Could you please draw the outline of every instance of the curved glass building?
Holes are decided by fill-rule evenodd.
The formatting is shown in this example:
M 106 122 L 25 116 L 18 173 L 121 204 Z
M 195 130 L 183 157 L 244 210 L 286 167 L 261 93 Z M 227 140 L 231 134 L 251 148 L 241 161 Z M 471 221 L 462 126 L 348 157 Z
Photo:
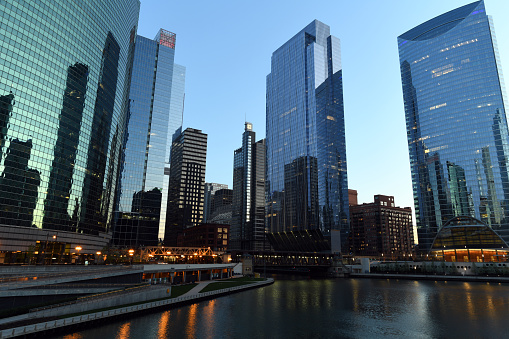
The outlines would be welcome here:
M 503 239 L 490 227 L 475 218 L 462 216 L 451 219 L 441 228 L 433 242 L 430 251 L 430 255 L 436 260 L 440 260 L 456 262 L 476 262 L 493 261 L 497 262 L 509 260 L 509 248 Z
M 347 173 L 340 40 L 330 34 L 330 27 L 319 21 L 315 20 L 271 54 L 271 72 L 266 79 L 266 145 L 267 149 L 266 200 L 266 226 L 270 232 L 282 232 L 318 229 L 326 236 L 330 236 L 332 231 L 341 231 L 341 241 L 344 246 L 348 237 L 349 225 Z M 339 250 L 340 243 L 335 249 Z
M 36 257 L 51 251 L 51 257 L 57 259 L 72 252 L 79 244 L 83 253 L 96 253 L 111 239 L 111 218 L 125 119 L 132 53 L 140 5 L 139 0 L 125 0 L 73 2 L 58 2 L 50 1 L 22 2 L 9 0 L 0 2 L 0 160 L 0 261 L 20 261 L 10 255 L 12 251 L 27 251 Z
M 410 160 L 420 249 L 429 250 L 437 233 L 449 219 L 459 216 L 469 216 L 480 220 L 496 231 L 507 242 L 509 238 L 509 175 L 508 171 L 509 143 L 506 111 L 507 99 L 505 95 L 496 40 L 491 19 L 486 13 L 483 1 L 477 1 L 434 18 L 412 29 L 398 37 L 399 50 Z

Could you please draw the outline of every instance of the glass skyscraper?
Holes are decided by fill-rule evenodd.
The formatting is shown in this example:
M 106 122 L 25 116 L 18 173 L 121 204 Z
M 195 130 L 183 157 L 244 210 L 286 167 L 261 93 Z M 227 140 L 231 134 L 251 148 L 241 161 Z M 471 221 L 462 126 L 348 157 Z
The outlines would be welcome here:
M 477 1 L 436 17 L 412 29 L 398 37 L 401 72 L 417 225 L 420 250 L 429 250 L 436 234 L 447 221 L 456 216 L 467 216 L 479 219 L 498 232 L 505 241 L 509 241 L 509 177 L 508 168 L 509 144 L 506 111 L 507 98 L 505 94 L 496 40 L 491 19 L 486 13 L 483 1 Z
M 121 170 L 117 192 L 114 220 L 115 225 L 113 243 L 122 247 L 155 246 L 164 235 L 169 176 L 165 171 L 169 164 L 172 139 L 181 133 L 184 93 L 185 67 L 174 64 L 176 34 L 161 29 L 154 40 L 140 36 L 136 36 L 134 57 L 124 138 Z
M 342 84 L 342 75 L 339 39 L 330 35 L 330 27 L 315 20 L 283 45 L 272 54 L 271 72 L 267 77 L 266 100 L 266 141 L 267 151 L 266 200 L 267 227 L 270 232 L 295 231 L 318 229 L 327 237 L 331 231 L 341 231 L 341 240 L 343 247 L 348 237 L 349 221 L 346 152 Z
M 0 193 L 0 251 L 24 251 L 31 249 L 32 253 L 41 253 L 47 248 L 49 239 L 57 257 L 70 253 L 75 245 L 80 245 L 83 253 L 94 253 L 108 243 L 111 237 L 111 220 L 128 88 L 133 45 L 140 7 L 139 0 L 126 0 L 71 2 L 37 1 L 22 2 L 9 0 L 0 2 Z M 22 260 L 18 257 L 0 258 L 0 262 Z

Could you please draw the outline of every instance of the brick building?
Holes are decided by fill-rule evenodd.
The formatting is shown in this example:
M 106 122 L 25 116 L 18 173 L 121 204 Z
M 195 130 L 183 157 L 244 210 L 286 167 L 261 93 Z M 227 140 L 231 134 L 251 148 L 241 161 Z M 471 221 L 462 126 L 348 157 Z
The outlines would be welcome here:
M 366 203 L 359 205 L 350 205 L 351 234 L 350 232 L 350 250 L 354 255 L 384 257 L 390 259 L 404 258 L 414 254 L 414 241 L 412 217 L 412 211 L 410 207 L 401 208 L 395 206 L 394 197 L 381 195 L 375 195 L 373 203 Z

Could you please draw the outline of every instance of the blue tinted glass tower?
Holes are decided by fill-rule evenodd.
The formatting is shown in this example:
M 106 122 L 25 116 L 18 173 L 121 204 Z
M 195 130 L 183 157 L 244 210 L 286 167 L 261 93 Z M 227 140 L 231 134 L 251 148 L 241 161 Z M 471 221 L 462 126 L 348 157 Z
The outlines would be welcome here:
M 112 213 L 126 105 L 134 39 L 136 33 L 140 4 L 138 0 L 87 1 L 82 3 L 45 1 L 23 2 L 9 0 L 0 2 L 0 15 L 2 19 L 0 30 L 0 50 L 5 51 L 0 58 L 0 250 L 0 263 L 25 259 L 8 255 L 13 251 L 38 253 L 32 262 L 70 261 L 76 244 L 81 246 L 81 256 L 95 253 L 108 244 L 111 238 Z M 43 253 L 51 252 L 56 255 L 44 257 Z
M 134 57 L 123 149 L 123 158 L 117 194 L 117 202 L 115 210 L 115 226 L 113 244 L 123 247 L 154 246 L 163 238 L 169 178 L 168 173 L 172 138 L 181 133 L 184 92 L 185 68 L 174 63 L 176 34 L 161 29 L 154 40 L 140 36 L 136 37 Z
M 295 231 L 319 229 L 327 236 L 333 231 L 342 231 L 342 244 L 347 240 L 349 224 L 346 153 L 340 51 L 340 40 L 330 34 L 329 26 L 315 20 L 283 45 L 272 54 L 271 72 L 267 77 L 266 101 L 267 193 L 267 226 L 270 232 Z
M 409 150 L 420 250 L 428 250 L 438 230 L 450 219 L 457 216 L 471 216 L 483 221 L 499 233 L 505 241 L 509 241 L 509 180 L 508 167 L 509 145 L 506 111 L 507 100 L 504 92 L 502 75 L 495 36 L 491 19 L 486 13 L 483 1 L 478 1 L 443 14 L 424 23 L 399 36 L 398 40 Z

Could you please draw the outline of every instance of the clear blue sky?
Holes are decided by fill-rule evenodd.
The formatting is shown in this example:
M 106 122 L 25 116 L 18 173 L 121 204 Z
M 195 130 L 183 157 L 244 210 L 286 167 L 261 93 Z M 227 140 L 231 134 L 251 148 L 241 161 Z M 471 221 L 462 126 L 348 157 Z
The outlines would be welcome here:
M 374 194 L 394 195 L 397 206 L 414 206 L 409 163 L 397 44 L 397 36 L 423 22 L 443 13 L 471 2 L 459 0 L 428 0 L 424 1 L 396 0 L 382 1 L 376 0 L 354 1 L 347 0 L 325 1 L 229 1 L 188 1 L 142 0 L 138 34 L 152 39 L 161 27 L 177 34 L 175 61 L 187 67 L 184 126 L 200 129 L 208 134 L 206 181 L 232 185 L 233 150 L 240 147 L 245 118 L 253 123 L 258 140 L 265 137 L 265 79 L 270 70 L 271 54 L 279 47 L 313 20 L 318 19 L 331 27 L 331 34 L 341 39 L 349 188 L 358 190 L 359 202 L 372 202 Z M 488 14 L 493 16 L 503 68 L 509 78 L 509 0 L 485 0 Z

